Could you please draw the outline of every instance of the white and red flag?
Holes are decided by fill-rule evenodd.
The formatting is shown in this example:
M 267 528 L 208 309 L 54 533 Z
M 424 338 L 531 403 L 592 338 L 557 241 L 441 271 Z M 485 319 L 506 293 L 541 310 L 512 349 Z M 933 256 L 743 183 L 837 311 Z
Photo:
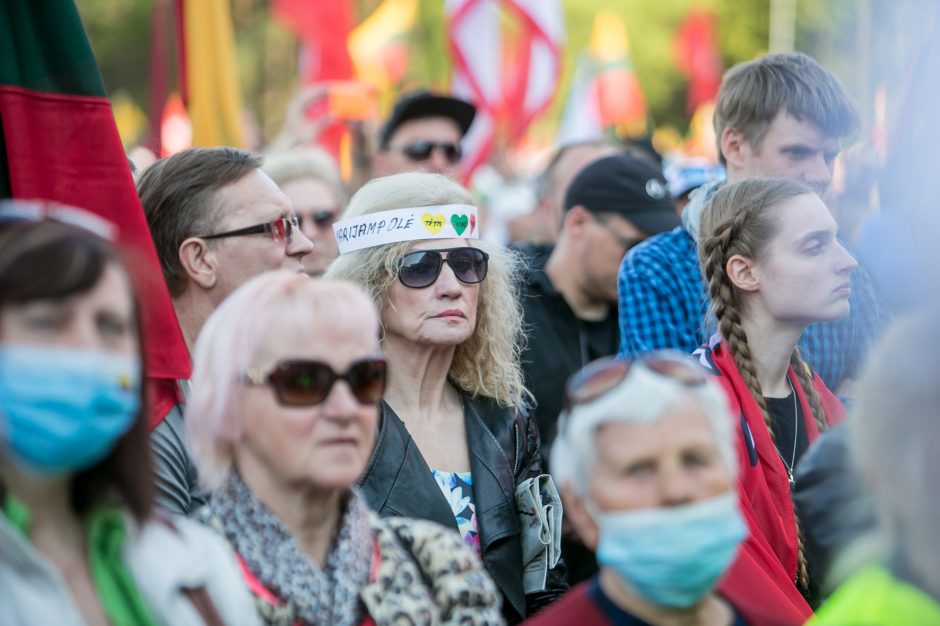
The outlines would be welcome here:
M 487 159 L 498 137 L 510 143 L 522 136 L 533 120 L 547 108 L 556 94 L 561 72 L 564 24 L 560 0 L 445 0 L 445 6 L 449 47 L 453 63 L 452 94 L 474 103 L 478 110 L 474 123 L 464 140 L 466 178 Z

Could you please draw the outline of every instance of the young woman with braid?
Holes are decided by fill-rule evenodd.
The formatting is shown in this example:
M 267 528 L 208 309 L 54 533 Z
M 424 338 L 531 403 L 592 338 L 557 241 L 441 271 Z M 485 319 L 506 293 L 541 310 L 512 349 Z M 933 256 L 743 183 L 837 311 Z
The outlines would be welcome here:
M 733 412 L 740 415 L 741 504 L 752 533 L 720 590 L 735 605 L 755 603 L 769 614 L 766 624 L 802 624 L 811 614 L 812 591 L 803 548 L 802 535 L 791 497 L 793 467 L 820 432 L 844 418 L 844 408 L 802 359 L 796 344 L 805 328 L 812 323 L 839 319 L 849 313 L 849 276 L 858 264 L 836 239 L 837 226 L 825 205 L 809 187 L 794 181 L 753 179 L 726 186 L 717 192 L 703 215 L 698 253 L 719 333 L 697 353 L 701 363 L 721 378 Z

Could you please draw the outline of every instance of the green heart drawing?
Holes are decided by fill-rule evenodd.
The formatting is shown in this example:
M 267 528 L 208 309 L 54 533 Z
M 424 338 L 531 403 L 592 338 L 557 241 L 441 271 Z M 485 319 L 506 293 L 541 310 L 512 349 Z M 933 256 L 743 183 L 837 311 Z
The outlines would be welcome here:
M 467 227 L 469 223 L 468 216 L 464 215 L 455 215 L 457 214 L 451 216 L 451 222 L 458 236 L 463 234 Z

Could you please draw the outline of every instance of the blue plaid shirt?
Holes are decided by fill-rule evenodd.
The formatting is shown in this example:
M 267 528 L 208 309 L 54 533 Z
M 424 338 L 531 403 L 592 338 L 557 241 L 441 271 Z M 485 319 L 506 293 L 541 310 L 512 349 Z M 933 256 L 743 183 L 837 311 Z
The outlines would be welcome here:
M 625 257 L 618 273 L 619 319 L 621 334 L 620 356 L 633 357 L 656 349 L 671 348 L 690 353 L 706 342 L 711 332 L 705 326 L 708 304 L 706 288 L 699 268 L 696 243 L 682 225 L 672 230 L 650 238 L 632 249 Z M 800 341 L 800 348 L 804 358 L 831 389 L 836 389 L 844 380 L 855 376 L 870 347 L 890 321 L 890 315 L 883 304 L 866 272 L 860 268 L 851 274 L 851 313 L 841 320 L 818 323 L 807 327 Z

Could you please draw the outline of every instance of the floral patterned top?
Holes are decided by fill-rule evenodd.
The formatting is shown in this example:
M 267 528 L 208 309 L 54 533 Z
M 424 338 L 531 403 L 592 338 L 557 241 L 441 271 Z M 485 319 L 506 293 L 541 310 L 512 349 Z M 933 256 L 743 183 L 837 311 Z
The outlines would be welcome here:
M 432 470 L 432 473 L 448 502 L 455 517 L 459 531 L 466 545 L 470 546 L 479 556 L 481 553 L 481 547 L 473 497 L 472 476 L 471 472 L 451 472 Z

